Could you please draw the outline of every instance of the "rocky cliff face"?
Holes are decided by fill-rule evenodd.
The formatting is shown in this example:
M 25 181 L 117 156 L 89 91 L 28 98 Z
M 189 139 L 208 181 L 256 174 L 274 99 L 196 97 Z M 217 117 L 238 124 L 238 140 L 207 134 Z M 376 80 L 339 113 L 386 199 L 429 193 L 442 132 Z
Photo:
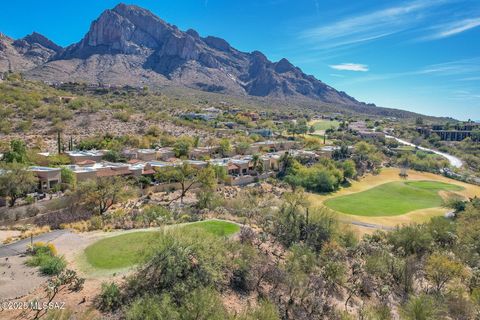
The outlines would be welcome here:
M 40 35 L 34 34 L 13 43 L 17 54 L 30 62 L 18 69 L 26 72 L 29 77 L 53 82 L 60 81 L 79 81 L 125 85 L 179 85 L 203 90 L 234 94 L 267 97 L 307 97 L 327 103 L 355 106 L 361 104 L 353 98 L 304 73 L 285 59 L 273 63 L 260 52 L 245 53 L 231 47 L 227 41 L 213 36 L 201 37 L 194 29 L 184 32 L 162 20 L 145 9 L 135 6 L 120 4 L 114 8 L 103 12 L 97 20 L 93 21 L 89 30 L 81 41 L 66 48 L 62 49 Z

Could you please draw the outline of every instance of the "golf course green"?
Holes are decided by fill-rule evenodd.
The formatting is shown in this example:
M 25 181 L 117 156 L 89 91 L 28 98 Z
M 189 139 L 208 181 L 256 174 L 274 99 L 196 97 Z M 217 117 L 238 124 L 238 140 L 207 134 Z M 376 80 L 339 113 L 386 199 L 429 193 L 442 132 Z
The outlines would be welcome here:
M 334 120 L 333 121 L 327 120 L 317 120 L 319 121 L 315 121 L 312 125 L 316 131 L 323 130 L 331 129 L 335 129 L 338 128 L 340 123 L 338 121 Z
M 103 239 L 96 242 L 86 248 L 85 253 L 86 259 L 89 265 L 95 268 L 104 270 L 111 269 L 120 269 L 133 266 L 141 261 L 146 253 L 145 251 L 155 239 L 162 236 L 162 232 L 158 231 L 139 231 L 124 234 Z M 195 229 L 199 229 L 216 236 L 228 236 L 236 233 L 241 229 L 238 225 L 230 222 L 218 220 L 209 220 L 171 227 L 183 228 L 187 232 Z
M 439 193 L 441 191 L 459 191 L 464 188 L 456 185 L 432 181 L 397 181 L 383 184 L 365 191 L 348 195 L 340 196 L 329 199 L 324 202 L 325 206 L 336 211 L 347 214 L 374 217 L 402 215 L 415 210 L 439 207 L 443 204 L 443 200 Z

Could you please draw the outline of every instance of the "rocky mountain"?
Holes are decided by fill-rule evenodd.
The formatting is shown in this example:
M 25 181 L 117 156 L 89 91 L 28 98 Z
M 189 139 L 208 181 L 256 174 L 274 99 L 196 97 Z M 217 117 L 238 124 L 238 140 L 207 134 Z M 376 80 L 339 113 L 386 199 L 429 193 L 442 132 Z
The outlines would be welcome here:
M 21 39 L 14 40 L 0 33 L 0 72 L 4 72 L 8 71 L 19 72 L 27 71 L 45 63 L 62 50 L 63 49 L 42 35 L 35 32 Z
M 262 52 L 255 51 L 250 53 L 242 52 L 234 48 L 225 40 L 212 36 L 202 37 L 194 30 L 183 31 L 159 18 L 146 9 L 131 5 L 120 4 L 110 10 L 104 11 L 91 25 L 90 29 L 81 41 L 62 49 L 46 38 L 36 33 L 15 41 L 5 36 L 0 37 L 0 70 L 22 71 L 29 78 L 51 82 L 68 82 L 72 81 L 118 85 L 147 86 L 181 86 L 211 92 L 272 98 L 305 99 L 325 104 L 339 105 L 353 109 L 372 110 L 376 107 L 361 103 L 345 93 L 338 91 L 312 76 L 305 73 L 286 59 L 273 63 Z

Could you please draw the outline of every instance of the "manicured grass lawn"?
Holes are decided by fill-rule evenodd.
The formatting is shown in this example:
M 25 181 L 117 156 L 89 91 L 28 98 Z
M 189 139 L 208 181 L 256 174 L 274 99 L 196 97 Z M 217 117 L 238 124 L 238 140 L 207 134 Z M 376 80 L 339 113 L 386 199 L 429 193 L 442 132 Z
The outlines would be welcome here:
M 462 190 L 462 187 L 456 185 L 432 181 L 399 181 L 384 184 L 362 192 L 337 197 L 326 200 L 324 204 L 331 209 L 340 212 L 353 215 L 375 217 L 401 215 L 415 210 L 439 207 L 443 202 L 441 197 L 438 191 L 457 191 Z
M 338 128 L 339 124 L 339 122 L 335 120 L 334 121 L 326 120 L 320 120 L 313 123 L 313 127 L 318 131 L 319 130 L 326 130 L 331 128 L 335 129 Z
M 87 262 L 96 269 L 118 269 L 130 267 L 140 262 L 145 254 L 145 250 L 154 239 L 161 236 L 161 232 L 151 231 L 139 231 L 102 239 L 91 245 L 85 249 L 85 254 Z M 202 229 L 207 232 L 217 236 L 226 236 L 231 235 L 239 231 L 239 226 L 231 222 L 213 220 L 209 220 L 180 226 L 177 227 L 187 230 L 197 229 Z
M 145 252 L 144 251 L 155 237 L 162 235 L 158 232 L 134 232 L 100 240 L 85 249 L 85 255 L 89 264 L 96 268 L 103 269 L 119 269 L 134 265 L 140 262 Z
M 236 233 L 240 231 L 240 227 L 236 224 L 225 221 L 213 220 L 208 221 L 204 221 L 190 224 L 183 227 L 185 229 L 193 229 L 198 228 L 202 229 L 207 232 L 217 236 L 228 236 Z

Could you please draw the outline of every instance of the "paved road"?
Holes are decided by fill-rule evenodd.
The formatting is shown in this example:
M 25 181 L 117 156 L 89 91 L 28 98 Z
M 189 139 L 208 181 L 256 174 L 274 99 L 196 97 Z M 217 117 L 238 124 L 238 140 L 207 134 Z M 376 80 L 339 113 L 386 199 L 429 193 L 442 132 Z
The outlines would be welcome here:
M 450 163 L 453 167 L 459 168 L 463 166 L 463 163 L 461 159 L 452 155 L 435 150 L 418 146 L 418 149 L 425 151 L 433 152 L 434 153 L 442 156 L 446 158 Z M 414 147 L 416 147 L 414 144 L 409 142 L 392 136 L 386 135 L 387 138 L 391 138 L 394 139 L 400 143 L 406 145 Z
M 0 246 L 0 258 L 17 255 L 25 252 L 32 239 L 28 238 L 9 244 Z M 70 230 L 56 230 L 46 233 L 33 237 L 33 242 L 45 242 L 47 243 L 52 241 L 64 234 L 70 233 Z

